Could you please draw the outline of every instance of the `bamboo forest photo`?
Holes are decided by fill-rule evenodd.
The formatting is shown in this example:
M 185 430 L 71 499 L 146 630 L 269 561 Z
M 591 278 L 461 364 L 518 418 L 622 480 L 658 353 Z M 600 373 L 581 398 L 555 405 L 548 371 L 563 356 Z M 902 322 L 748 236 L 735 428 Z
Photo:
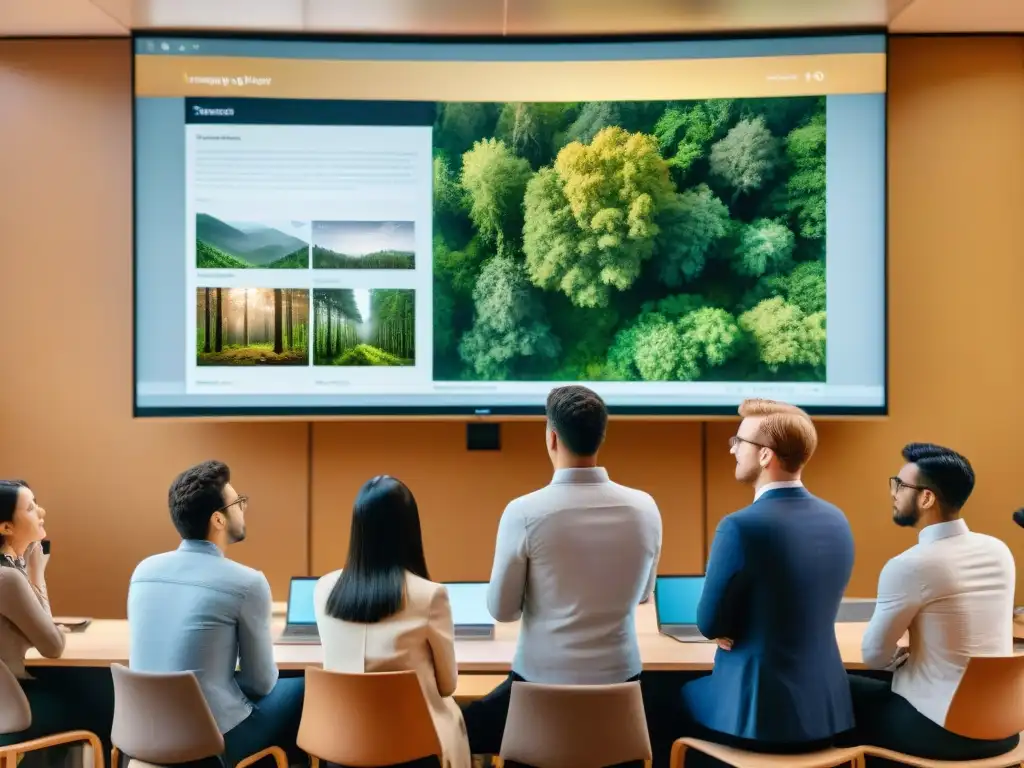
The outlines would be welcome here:
M 197 289 L 196 357 L 199 366 L 308 365 L 308 337 L 309 293 L 306 289 L 201 287 Z
M 415 291 L 408 289 L 315 289 L 313 293 L 315 338 L 313 360 L 315 366 L 411 366 L 415 364 Z
M 528 103 L 439 103 L 434 130 L 434 379 L 439 380 L 677 381 L 824 381 L 826 356 L 826 113 L 824 96 L 655 102 Z

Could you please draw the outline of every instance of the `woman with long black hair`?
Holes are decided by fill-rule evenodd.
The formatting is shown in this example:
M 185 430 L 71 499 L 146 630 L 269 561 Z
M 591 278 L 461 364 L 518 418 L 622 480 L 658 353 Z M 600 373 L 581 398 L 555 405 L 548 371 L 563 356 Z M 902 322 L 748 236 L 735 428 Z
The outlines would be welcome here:
M 453 620 L 446 587 L 430 580 L 424 556 L 418 509 L 413 495 L 402 482 L 386 475 L 370 479 L 360 490 L 354 506 L 348 556 L 344 569 L 330 573 L 320 579 L 314 593 L 317 622 L 324 651 L 324 669 L 356 673 L 412 670 L 417 673 L 441 743 L 444 768 L 468 768 L 472 764 L 462 713 L 452 697 L 457 684 Z

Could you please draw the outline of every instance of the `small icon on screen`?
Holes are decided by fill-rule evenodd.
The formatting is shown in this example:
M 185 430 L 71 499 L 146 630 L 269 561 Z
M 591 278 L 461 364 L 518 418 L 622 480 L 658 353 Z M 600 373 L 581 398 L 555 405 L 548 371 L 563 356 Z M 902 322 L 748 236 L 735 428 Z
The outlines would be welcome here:
M 180 45 L 178 50 L 180 51 L 178 52 L 184 52 L 186 49 L 185 45 Z
M 150 51 L 155 51 L 155 43 L 152 41 L 147 41 L 147 49 Z
M 193 50 L 199 50 L 200 46 L 197 44 L 193 44 L 192 47 Z
M 170 49 L 170 45 L 166 42 L 162 42 L 160 48 L 161 46 L 161 50 L 165 51 L 169 51 Z
M 814 79 L 818 82 L 822 82 L 825 78 L 824 72 L 820 71 L 816 71 L 813 75 Z

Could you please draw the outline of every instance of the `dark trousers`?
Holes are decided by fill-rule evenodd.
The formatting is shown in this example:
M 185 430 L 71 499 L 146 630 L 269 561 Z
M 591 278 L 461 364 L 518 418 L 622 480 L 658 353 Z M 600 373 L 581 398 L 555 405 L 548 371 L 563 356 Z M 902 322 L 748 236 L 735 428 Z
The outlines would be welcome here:
M 832 746 L 833 740 L 794 743 L 782 742 L 769 742 L 742 738 L 709 729 L 696 722 L 685 707 L 681 694 L 683 684 L 704 675 L 695 675 L 676 673 L 644 674 L 641 684 L 644 694 L 645 711 L 651 736 L 654 768 L 667 768 L 670 763 L 671 748 L 675 740 L 686 737 L 699 739 L 743 750 L 768 754 L 801 754 Z M 705 754 L 694 751 L 687 751 L 686 768 L 724 768 L 726 764 Z
M 529 682 L 513 671 L 501 684 L 486 696 L 469 704 L 463 711 L 471 753 L 475 755 L 499 755 L 510 704 L 512 686 L 513 682 Z M 643 761 L 628 763 L 621 766 L 643 766 Z M 634 677 L 624 682 L 632 682 L 640 678 Z
M 16 734 L 0 735 L 0 745 L 7 745 L 73 730 L 89 730 L 102 740 L 106 754 L 110 752 L 110 737 L 113 714 L 113 685 L 109 670 L 104 668 L 33 667 L 28 670 L 34 679 L 20 681 L 31 708 L 32 722 L 28 730 Z
M 1019 735 L 996 741 L 971 739 L 952 733 L 921 714 L 904 697 L 892 692 L 889 682 L 851 673 L 849 677 L 854 709 L 856 728 L 843 742 L 872 745 L 927 759 L 958 761 L 983 759 L 1004 754 L 1017 747 Z M 888 766 L 897 764 L 879 758 L 868 757 L 868 766 Z
M 224 735 L 226 763 L 230 768 L 246 757 L 276 745 L 285 750 L 291 759 L 301 758 L 296 743 L 304 696 L 305 677 L 285 677 L 279 679 L 271 692 L 266 696 L 253 702 L 253 710 L 249 717 Z

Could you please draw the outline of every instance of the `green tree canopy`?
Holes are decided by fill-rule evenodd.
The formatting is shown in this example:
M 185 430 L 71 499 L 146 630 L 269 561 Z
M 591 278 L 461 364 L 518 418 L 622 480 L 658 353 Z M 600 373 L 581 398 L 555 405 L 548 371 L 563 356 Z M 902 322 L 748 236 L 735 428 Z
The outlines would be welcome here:
M 772 179 L 775 173 L 779 158 L 778 142 L 766 126 L 763 116 L 752 119 L 745 119 L 736 124 L 723 139 L 713 145 L 710 156 L 710 169 L 713 175 L 719 177 L 732 188 L 736 197 L 759 189 Z
M 510 236 L 517 239 L 523 224 L 522 202 L 524 193 L 532 172 L 528 161 L 513 154 L 502 141 L 492 138 L 475 142 L 471 150 L 464 154 L 462 164 L 461 185 L 466 191 L 470 205 L 469 214 L 481 237 L 488 242 L 497 243 L 504 237 Z
M 703 307 L 686 315 L 679 323 L 679 329 L 688 358 L 707 367 L 717 367 L 731 359 L 737 352 L 742 335 L 734 317 L 725 309 L 710 307 Z M 695 378 L 701 374 L 698 368 L 690 378 Z
M 464 335 L 460 347 L 460 355 L 481 379 L 491 380 L 511 378 L 516 364 L 523 359 L 533 357 L 556 358 L 561 348 L 545 320 L 543 308 L 526 280 L 521 263 L 509 255 L 502 253 L 490 259 L 482 269 L 473 292 L 475 315 L 473 327 Z
M 791 266 L 795 239 L 793 234 L 784 224 L 766 219 L 759 219 L 741 229 L 738 245 L 735 250 L 734 269 L 738 274 L 751 277 L 759 277 L 765 273 L 783 271 Z
M 752 307 L 768 297 L 781 296 L 788 302 L 796 305 L 806 314 L 826 311 L 826 290 L 825 263 L 819 260 L 799 263 L 789 274 L 775 274 L 767 275 L 760 279 L 755 287 L 745 296 L 742 303 L 747 307 Z
M 801 237 L 818 240 L 825 236 L 826 226 L 826 127 L 824 111 L 816 114 L 807 125 L 794 129 L 788 136 L 786 142 L 786 156 L 793 170 L 786 183 L 787 209 L 795 217 Z
M 780 296 L 765 300 L 739 317 L 739 327 L 752 336 L 757 346 L 760 360 L 769 370 L 776 371 L 783 366 L 818 366 L 823 364 L 825 359 L 825 316 L 823 312 L 808 316 L 797 306 L 788 302 Z
M 523 244 L 530 280 L 540 288 L 563 291 L 578 307 L 607 307 L 611 291 L 628 289 L 640 274 L 642 263 L 652 257 L 660 231 L 659 216 L 673 200 L 674 190 L 665 164 L 652 137 L 612 127 L 602 130 L 589 146 L 574 142 L 561 150 L 553 168 L 543 168 L 528 182 L 525 200 L 526 221 Z
M 435 278 L 442 280 L 450 286 L 454 295 L 470 297 L 483 264 L 493 254 L 493 250 L 486 247 L 478 237 L 473 237 L 464 248 L 457 250 L 450 249 L 439 235 L 434 238 L 433 254 Z
M 659 244 L 660 278 L 667 286 L 675 287 L 695 278 L 702 272 L 710 249 L 729 232 L 729 211 L 705 183 L 683 193 L 668 197 L 659 220 L 664 230 Z

